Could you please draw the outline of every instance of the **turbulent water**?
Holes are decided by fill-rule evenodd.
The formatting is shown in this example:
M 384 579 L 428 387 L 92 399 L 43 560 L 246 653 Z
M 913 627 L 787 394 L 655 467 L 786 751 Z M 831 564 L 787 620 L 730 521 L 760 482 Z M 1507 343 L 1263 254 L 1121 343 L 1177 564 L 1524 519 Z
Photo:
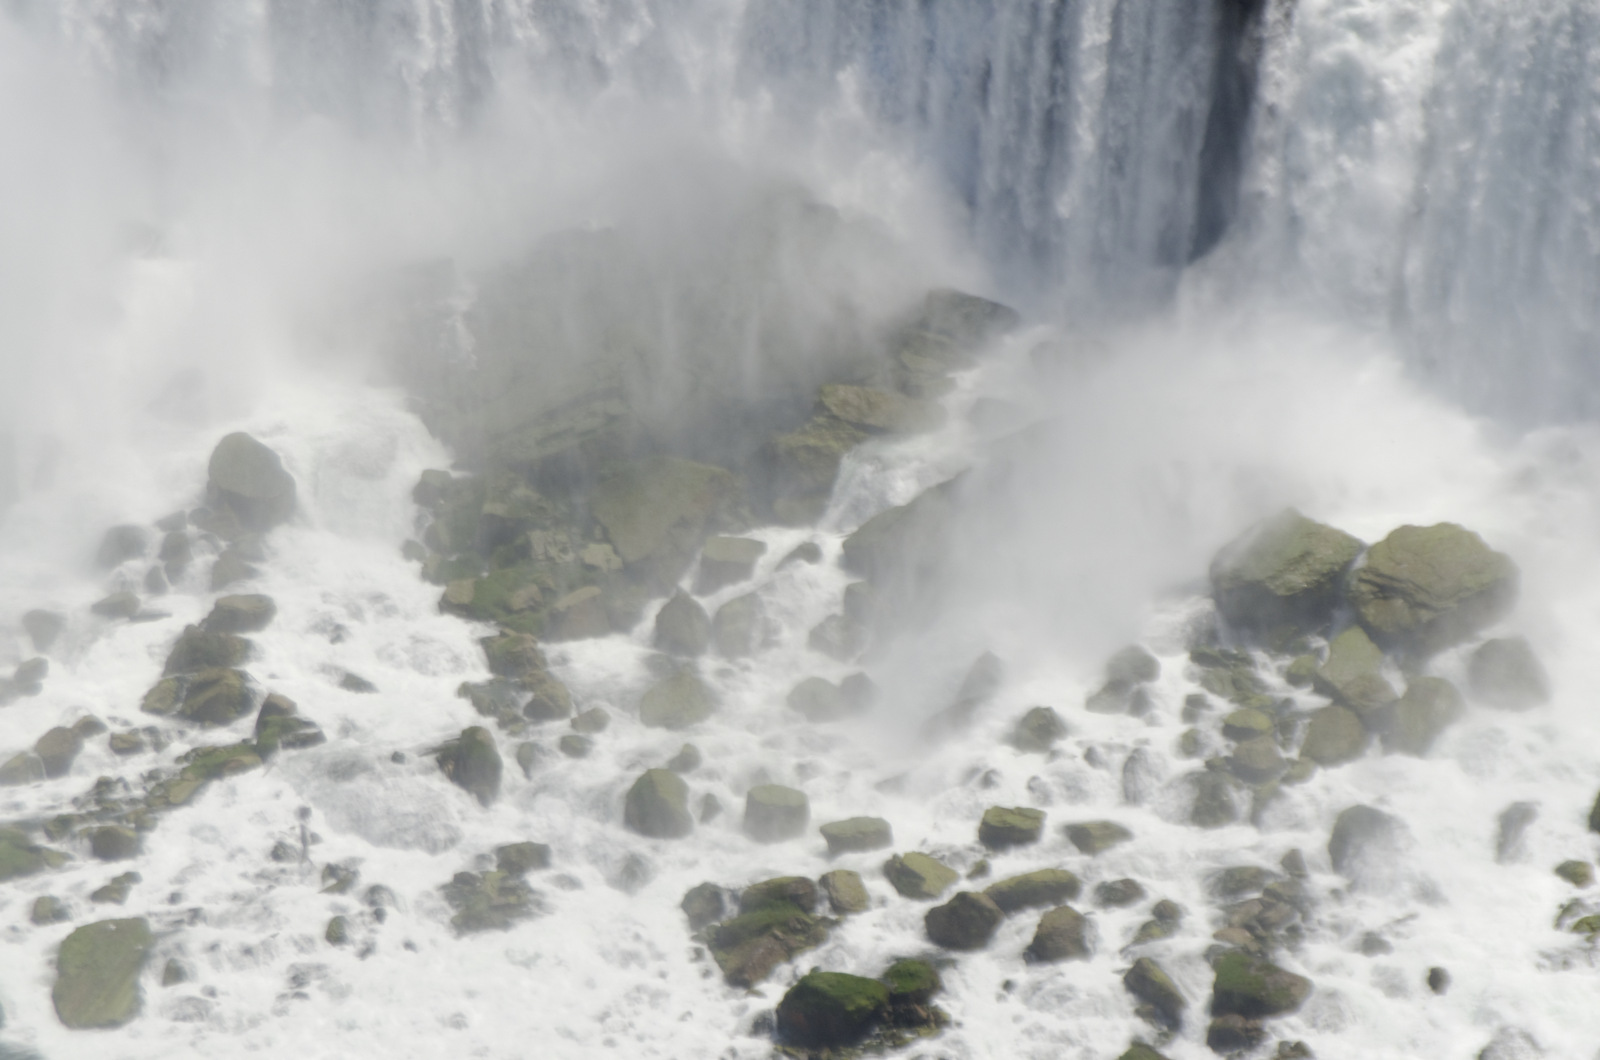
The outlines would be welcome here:
M 301 500 L 249 588 L 278 602 L 249 670 L 323 726 L 330 740 L 219 784 L 150 833 L 125 907 L 91 906 L 87 896 L 121 869 L 88 858 L 0 886 L 0 1055 L 67 1057 L 771 1055 L 770 1013 L 787 984 L 811 967 L 875 974 L 894 957 L 927 953 L 922 904 L 895 898 L 878 871 L 884 851 L 829 860 L 818 836 L 760 847 L 740 834 L 737 807 L 762 778 L 806 790 L 814 823 L 868 813 L 891 821 L 896 843 L 971 868 L 984 806 L 1039 805 L 1051 820 L 1117 819 L 1137 840 L 1090 860 L 1053 830 L 1042 845 L 993 857 L 995 877 L 1060 864 L 1094 883 L 1130 876 L 1189 911 L 1160 958 L 1192 1001 L 1189 1024 L 1161 1049 L 1174 1060 L 1204 1058 L 1210 870 L 1305 852 L 1317 901 L 1300 946 L 1281 960 L 1317 984 L 1303 1009 L 1270 1025 L 1325 1058 L 1470 1057 L 1523 1033 L 1543 1052 L 1507 1045 L 1490 1058 L 1600 1056 L 1594 947 L 1554 923 L 1573 891 L 1551 868 L 1598 853 L 1585 821 L 1600 775 L 1600 670 L 1589 647 L 1600 611 L 1600 440 L 1589 423 L 1600 393 L 1600 11 L 1591 0 L 1193 0 L 995 0 L 941 4 L 707 0 L 181 4 L 11 1 L 0 11 L 0 363 L 5 369 L 0 652 L 32 655 L 17 618 L 34 607 L 69 615 L 41 694 L 0 707 L 0 761 L 85 713 L 130 728 L 177 632 L 209 611 L 208 552 L 135 624 L 92 616 L 89 604 L 144 577 L 137 563 L 108 574 L 90 562 L 104 530 L 197 505 L 217 438 L 245 429 L 281 453 Z M 831 341 L 888 320 L 928 285 L 963 285 L 1020 306 L 1028 322 L 960 377 L 940 430 L 852 452 L 817 527 L 753 529 L 768 547 L 754 580 L 778 632 L 755 658 L 705 667 L 723 710 L 685 735 L 640 726 L 637 699 L 653 679 L 652 603 L 633 632 L 548 646 L 580 709 L 601 705 L 614 719 L 588 759 L 549 754 L 487 810 L 443 780 L 427 751 L 479 718 L 456 686 L 488 676 L 475 625 L 447 615 L 400 546 L 418 534 L 417 476 L 457 458 L 419 417 L 415 360 L 472 361 L 488 339 L 471 328 L 477 280 L 562 232 L 619 233 L 630 271 L 579 273 L 543 370 L 564 381 L 625 340 L 670 393 L 762 394 L 826 362 Z M 1549 668 L 1554 699 L 1520 715 L 1473 707 L 1426 759 L 1372 754 L 1287 791 L 1256 824 L 1202 831 L 1185 823 L 1181 706 L 1195 686 L 1187 640 L 1206 619 L 1209 557 L 1248 524 L 1288 504 L 1371 542 L 1403 523 L 1461 522 L 1518 562 L 1522 602 L 1496 631 L 1527 635 Z M 883 699 L 867 718 L 814 727 L 784 706 L 796 680 L 851 671 L 807 648 L 807 631 L 841 606 L 840 540 L 868 517 L 960 472 L 1007 466 L 1007 484 L 971 514 L 926 627 L 867 658 Z M 1096 955 L 1056 966 L 1021 961 L 1035 919 L 1019 916 L 944 972 L 950 1027 L 906 1056 L 1115 1057 L 1147 1029 L 1120 981 L 1143 907 L 1095 910 Z M 858 868 L 875 903 L 752 994 L 725 985 L 678 911 L 686 889 Z M 158 933 L 139 1018 L 117 1031 L 67 1031 L 51 1009 L 54 950 L 73 925 L 28 923 L 38 895 L 61 896 L 83 921 L 145 915 Z M 534 878 L 543 913 L 509 932 L 457 938 L 438 887 L 497 845 L 529 838 L 552 846 L 554 866 Z M 683 841 L 646 840 L 622 828 L 622 793 L 688 739 L 705 754 L 689 785 L 732 810 Z M 128 781 L 217 736 L 174 727 L 161 754 L 122 759 L 92 738 L 66 777 L 0 790 L 0 820 L 50 817 L 105 775 Z M 1413 843 L 1386 889 L 1350 888 L 1325 851 L 1334 816 L 1361 801 L 1405 819 Z M 1153 711 L 1141 718 L 1083 712 L 1109 652 L 1135 640 L 1162 658 Z M 1006 682 L 966 736 L 932 744 L 913 737 L 985 649 L 1005 661 Z M 396 303 L 420 268 L 452 277 L 429 292 L 456 315 L 396 340 Z M 1018 714 L 1053 704 L 1072 732 L 1048 760 L 1004 745 Z M 346 862 L 399 897 L 381 924 L 352 896 L 322 894 L 320 866 Z M 1496 819 L 1516 801 L 1539 806 L 1519 849 L 1495 859 Z M 582 306 L 630 303 L 625 339 L 584 332 Z M 300 843 L 300 807 L 317 839 L 305 865 L 269 859 L 274 842 Z M 327 945 L 323 926 L 341 913 L 355 924 L 351 946 Z M 822 564 L 777 564 L 802 541 L 820 544 Z M 188 983 L 158 985 L 169 956 L 194 970 Z M 376 684 L 376 695 L 338 688 L 347 671 Z M 1460 680 L 1465 661 L 1453 651 L 1433 671 Z M 1366 932 L 1390 939 L 1390 954 L 1361 953 Z M 1425 986 L 1431 966 L 1450 970 L 1448 994 Z

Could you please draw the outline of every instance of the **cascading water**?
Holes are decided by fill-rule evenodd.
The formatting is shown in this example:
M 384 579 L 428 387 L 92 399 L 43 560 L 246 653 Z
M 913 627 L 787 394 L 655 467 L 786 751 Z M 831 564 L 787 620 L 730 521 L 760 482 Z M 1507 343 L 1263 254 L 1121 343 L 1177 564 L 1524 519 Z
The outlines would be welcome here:
M 1600 19 L 1592 0 L 1194 0 L 977 0 L 969 2 L 268 0 L 236 5 L 12 1 L 0 13 L 0 424 L 1 428 L 0 653 L 49 659 L 40 691 L 18 673 L 0 717 L 1 817 L 0 868 L 30 843 L 73 859 L 0 880 L 0 1057 L 397 1056 L 770 1056 L 778 999 L 811 967 L 874 977 L 898 957 L 934 957 L 949 1024 L 902 1055 L 1114 1058 L 1142 1038 L 1171 1060 L 1205 1058 L 1216 947 L 1241 945 L 1241 905 L 1216 891 L 1222 868 L 1306 866 L 1273 958 L 1315 984 L 1298 1010 L 1269 1020 L 1261 1055 L 1380 1058 L 1597 1056 L 1594 944 L 1569 929 L 1600 906 L 1551 868 L 1597 854 L 1585 821 L 1600 770 L 1593 699 L 1600 444 L 1592 433 L 1600 264 Z M 1379 751 L 1256 794 L 1257 810 L 1213 829 L 1194 826 L 1196 790 L 1230 767 L 1215 674 L 1187 654 L 1216 624 L 1205 571 L 1220 545 L 1288 504 L 1372 543 L 1403 523 L 1461 522 L 1517 562 L 1521 603 L 1485 635 L 1526 635 L 1549 671 L 1550 702 L 1518 714 L 1472 702 L 1424 758 Z M 740 534 L 766 546 L 744 582 L 678 582 L 711 615 L 753 593 L 766 617 L 746 651 L 719 648 L 691 665 L 719 706 L 683 731 L 642 723 L 640 698 L 675 666 L 653 641 L 665 583 L 630 601 L 609 594 L 633 530 L 603 519 L 595 479 L 624 456 L 660 451 L 734 467 L 745 477 Z M 412 492 L 424 469 L 454 466 L 497 494 L 473 517 L 516 524 L 525 506 L 581 498 L 571 556 L 583 586 L 508 586 L 502 618 L 536 598 L 595 635 L 545 638 L 544 655 L 585 721 L 495 728 L 505 772 L 488 806 L 444 779 L 434 755 L 465 727 L 494 724 L 457 689 L 489 681 L 475 594 L 439 499 Z M 250 740 L 249 720 L 200 729 L 140 709 L 175 641 L 219 596 L 212 568 L 232 563 L 277 609 L 244 663 L 255 691 L 289 696 L 327 739 L 210 783 L 192 803 L 148 809 L 191 749 Z M 982 950 L 941 950 L 880 868 L 890 849 L 829 855 L 814 826 L 863 814 L 891 822 L 895 850 L 931 853 L 975 882 L 1060 866 L 1081 876 L 1091 954 L 1068 962 L 1024 961 L 1040 910 L 1011 914 Z M 870 902 L 751 990 L 729 985 L 678 907 L 690 888 L 859 871 Z M 805 424 L 820 384 L 901 388 L 921 433 L 855 431 L 830 490 L 790 495 L 765 477 L 774 436 Z M 152 927 L 135 1016 L 112 1030 L 67 1029 L 52 990 L 68 933 L 116 917 Z M 900 582 L 874 575 L 881 609 L 911 608 L 863 654 L 839 643 L 866 604 L 843 541 L 871 516 L 917 498 L 955 511 Z M 201 509 L 212 447 L 238 429 L 269 445 L 297 482 L 297 514 L 253 546 Z M 982 290 L 1026 313 L 969 362 L 879 356 L 930 286 Z M 506 933 L 452 929 L 504 843 L 549 844 Z M 623 818 L 635 777 L 676 761 L 699 817 L 687 839 L 645 838 Z M 1328 834 L 1341 811 L 1361 802 L 1405 822 L 1381 881 L 1335 865 Z M 740 826 L 747 791 L 771 782 L 804 791 L 812 825 L 799 839 L 759 845 Z M 1135 714 L 1086 709 L 1107 655 L 1136 640 L 1160 662 Z M 872 710 L 840 721 L 800 716 L 790 690 L 863 670 L 879 690 Z M 1327 703 L 1263 650 L 1252 657 L 1291 754 L 1306 713 Z M 1176 1028 L 1140 1009 L 1122 979 L 1137 957 L 1157 959 L 1188 1003 Z M 1044 809 L 1041 843 L 991 852 L 974 841 L 985 806 Z M 62 775 L 29 774 L 39 736 L 95 716 Z M 1010 746 L 1019 715 L 1048 703 L 1068 724 L 1048 756 Z M 98 859 L 86 831 L 110 820 L 136 824 L 142 850 L 125 864 Z M 1106 818 L 1134 837 L 1091 857 L 1058 826 Z M 1469 688 L 1471 642 L 1432 657 L 1426 671 Z M 987 699 L 957 690 L 982 651 L 1004 663 Z M 149 538 L 96 564 L 96 545 L 116 523 Z M 42 609 L 65 619 L 45 646 L 19 616 Z M 561 550 L 540 532 L 480 547 Z

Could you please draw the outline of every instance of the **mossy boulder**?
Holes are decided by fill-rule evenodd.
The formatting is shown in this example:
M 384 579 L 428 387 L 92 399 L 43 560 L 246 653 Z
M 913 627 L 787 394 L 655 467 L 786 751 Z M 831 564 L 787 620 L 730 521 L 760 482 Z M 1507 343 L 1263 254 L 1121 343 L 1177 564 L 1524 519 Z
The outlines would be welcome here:
M 0 826 L 0 882 L 35 874 L 49 868 L 58 867 L 67 860 L 66 855 L 31 842 L 26 833 L 18 829 Z
M 1381 734 L 1384 751 L 1419 756 L 1426 755 L 1445 728 L 1459 718 L 1465 709 L 1462 699 L 1455 687 L 1444 678 L 1414 677 L 1392 710 L 1388 723 Z
M 1491 706 L 1508 710 L 1524 710 L 1546 703 L 1550 697 L 1549 680 L 1544 668 L 1528 642 L 1521 637 L 1487 639 L 1474 650 L 1468 660 L 1468 687 L 1473 697 Z
M 891 846 L 893 842 L 892 828 L 887 820 L 871 817 L 856 817 L 822 825 L 820 831 L 828 846 L 830 856 L 846 853 L 873 850 Z
M 1095 886 L 1094 895 L 1095 904 L 1103 908 L 1122 908 L 1136 904 L 1148 897 L 1145 888 L 1135 880 L 1128 877 L 1103 882 Z
M 255 699 L 248 682 L 248 675 L 240 670 L 228 668 L 214 668 L 193 673 L 163 678 L 146 694 L 140 708 L 145 713 L 179 718 L 207 727 L 228 725 L 249 713 L 254 708 Z
M 724 536 L 714 536 L 707 540 L 702 549 L 699 568 L 693 591 L 698 595 L 707 595 L 751 578 L 757 564 L 768 548 L 765 543 L 754 539 Z
M 503 763 L 492 734 L 482 726 L 472 726 L 463 730 L 459 736 L 443 745 L 435 751 L 435 756 L 441 770 L 449 780 L 476 798 L 485 808 L 498 797 L 502 777 Z
M 225 436 L 214 449 L 208 464 L 208 502 L 214 511 L 230 515 L 244 531 L 261 532 L 287 520 L 295 511 L 296 491 L 294 479 L 284 468 L 278 454 L 246 433 L 237 432 Z
M 755 786 L 747 793 L 743 823 L 744 834 L 758 842 L 768 843 L 785 841 L 796 838 L 803 834 L 809 822 L 809 803 L 804 793 L 796 789 L 773 784 Z
M 1231 712 L 1223 718 L 1222 733 L 1228 739 L 1242 741 L 1270 734 L 1274 731 L 1275 723 L 1273 717 L 1264 711 L 1253 709 L 1242 709 Z
M 1394 690 L 1382 673 L 1383 653 L 1360 626 L 1353 626 L 1336 636 L 1330 644 L 1327 660 L 1312 675 L 1313 688 L 1358 713 L 1369 725 L 1397 699 Z
M 46 775 L 44 765 L 39 756 L 31 752 L 22 752 L 13 756 L 0 765 L 0 787 L 20 786 L 44 780 Z
M 926 900 L 935 899 L 959 879 L 959 873 L 933 858 L 917 851 L 891 857 L 884 865 L 884 874 L 896 891 L 903 897 Z
M 778 965 L 826 941 L 830 922 L 814 916 L 795 905 L 778 902 L 735 917 L 712 928 L 707 935 L 712 955 L 729 984 L 742 987 L 751 987 L 765 979 Z
M 276 606 L 271 597 L 261 594 L 235 594 L 221 597 L 216 601 L 207 617 L 200 624 L 200 628 L 207 633 L 236 634 L 261 631 L 270 625 L 276 615 Z
M 793 906 L 808 914 L 814 912 L 818 901 L 818 889 L 816 883 L 805 877 L 791 876 L 774 878 L 756 883 L 744 889 L 739 896 L 738 908 L 741 915 L 758 911 L 777 905 Z
M 1478 535 L 1455 524 L 1443 523 L 1427 527 L 1401 526 L 1369 550 L 1365 564 L 1354 574 L 1348 594 L 1363 627 L 1380 646 L 1424 656 L 1458 644 L 1509 612 L 1517 597 L 1518 570 L 1508 557 L 1489 548 Z
M 688 810 L 688 787 L 678 775 L 667 769 L 650 769 L 640 776 L 626 794 L 624 808 L 624 823 L 631 830 L 651 838 L 681 838 L 693 831 L 693 819 Z
M 1381 868 L 1396 856 L 1404 840 L 1406 828 L 1398 818 L 1368 805 L 1355 805 L 1340 813 L 1330 834 L 1328 850 L 1334 869 L 1346 877 L 1355 878 L 1372 868 Z
M 1045 815 L 1044 811 L 1023 807 L 1006 807 L 994 806 L 985 811 L 979 826 L 978 841 L 988 848 L 998 850 L 1035 843 L 1041 836 Z
M 1066 825 L 1064 831 L 1068 838 L 1079 851 L 1092 856 L 1103 852 L 1112 847 L 1132 840 L 1134 834 L 1123 825 L 1110 821 L 1090 821 Z
M 925 917 L 925 926 L 929 939 L 942 948 L 965 951 L 985 948 L 1005 916 L 1004 912 L 985 894 L 964 891 L 956 894 L 950 901 L 929 910 Z
M 257 745 L 247 742 L 232 744 L 195 747 L 178 758 L 180 766 L 179 779 L 200 782 L 206 782 L 240 774 L 261 767 L 263 760 Z
M 496 635 L 481 639 L 480 644 L 484 651 L 489 670 L 494 675 L 517 681 L 526 680 L 546 670 L 547 662 L 536 638 L 526 633 L 504 631 Z
M 841 915 L 863 912 L 870 906 L 870 897 L 860 875 L 854 871 L 841 869 L 824 873 L 818 881 L 833 913 Z
M 689 670 L 682 670 L 658 683 L 643 694 L 639 706 L 639 718 L 643 725 L 671 730 L 684 730 L 707 719 L 715 712 L 717 704 L 714 693 L 699 677 Z
M 164 676 L 193 673 L 209 669 L 238 667 L 249 655 L 251 646 L 249 641 L 231 633 L 207 631 L 198 626 L 187 626 L 169 653 L 163 672 Z
M 811 971 L 786 993 L 777 1007 L 776 1024 L 780 1041 L 808 1048 L 834 1048 L 852 1045 L 860 1041 L 887 1012 L 889 1004 L 889 987 L 877 980 L 842 973 Z
M 760 597 L 754 592 L 741 595 L 723 604 L 717 611 L 712 621 L 711 638 L 717 652 L 725 658 L 736 659 L 752 656 L 761 648 L 766 632 L 766 609 Z
M 518 923 L 535 915 L 540 911 L 532 890 L 519 874 L 497 870 L 485 873 L 459 872 L 441 889 L 446 902 L 454 912 L 451 921 L 452 928 L 461 935 L 494 930 L 508 930 Z
M 1301 757 L 1325 767 L 1342 764 L 1359 758 L 1365 751 L 1368 739 L 1368 733 L 1359 715 L 1346 707 L 1331 705 L 1312 711 L 1300 751 Z
M 1263 735 L 1239 742 L 1228 759 L 1228 768 L 1233 775 L 1248 784 L 1259 784 L 1268 782 L 1282 775 L 1289 766 L 1272 736 Z
M 42 895 L 35 899 L 30 909 L 29 922 L 36 926 L 42 926 L 69 921 L 72 917 L 71 911 L 65 902 L 53 895 Z
M 706 538 L 719 525 L 730 521 L 739 502 L 739 487 L 733 475 L 726 470 L 673 457 L 655 456 L 621 465 L 602 478 L 589 499 L 590 512 L 604 530 L 626 571 L 664 591 L 679 580 Z
M 1023 954 L 1029 962 L 1051 962 L 1075 959 L 1088 959 L 1092 954 L 1089 923 L 1083 915 L 1067 906 L 1061 906 L 1045 912 L 1041 918 L 1033 938 Z
M 912 959 L 902 959 L 893 963 L 880 978 L 888 988 L 891 1004 L 927 1005 L 942 988 L 941 978 L 933 965 L 924 960 Z
M 1219 613 L 1232 626 L 1275 643 L 1286 642 L 1296 636 L 1326 630 L 1339 603 L 1343 578 L 1362 550 L 1360 540 L 1289 509 L 1254 526 L 1218 552 L 1209 569 L 1213 592 Z
M 1312 983 L 1309 979 L 1286 970 L 1266 960 L 1238 951 L 1222 954 L 1214 965 L 1215 977 L 1211 1006 L 1213 1016 L 1235 1015 L 1250 1019 L 1262 1019 L 1283 1015 L 1297 1010 L 1311 992 Z
M 1076 898 L 1081 890 L 1081 882 L 1075 874 L 1063 869 L 1043 869 L 999 881 L 987 888 L 985 893 L 1003 912 L 1010 913 L 1032 907 L 1059 905 Z
M 76 929 L 62 941 L 56 956 L 56 977 L 51 996 L 59 1020 L 69 1029 L 102 1029 L 123 1026 L 137 1015 L 140 1003 L 138 978 L 155 940 L 147 921 L 141 918 L 100 921 Z

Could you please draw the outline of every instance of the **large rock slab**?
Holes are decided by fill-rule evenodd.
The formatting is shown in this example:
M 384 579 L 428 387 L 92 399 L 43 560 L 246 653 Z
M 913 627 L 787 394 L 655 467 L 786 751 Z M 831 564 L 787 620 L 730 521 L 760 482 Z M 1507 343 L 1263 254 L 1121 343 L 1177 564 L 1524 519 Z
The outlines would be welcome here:
M 867 851 L 891 846 L 893 842 L 893 832 L 889 822 L 881 818 L 865 817 L 855 817 L 822 825 L 820 831 L 828 846 L 830 857 L 845 853 Z
M 1443 523 L 1425 527 L 1405 525 L 1395 530 L 1369 550 L 1365 564 L 1353 575 L 1349 595 L 1362 625 L 1379 645 L 1425 656 L 1461 642 L 1509 612 L 1517 597 L 1518 572 L 1510 558 L 1489 548 L 1478 535 L 1455 524 Z
M 1041 835 L 1045 813 L 1040 810 L 1024 807 L 1003 807 L 995 806 L 986 810 L 980 823 L 978 838 L 983 845 L 992 849 L 1001 850 L 1037 842 Z
M 59 945 L 56 961 L 56 979 L 52 989 L 52 1000 L 60 1022 L 70 1029 L 101 1029 L 122 1026 L 135 1018 L 141 999 L 137 980 L 154 942 L 148 922 L 140 918 L 96 922 L 76 929 Z
M 228 513 L 244 531 L 261 532 L 287 520 L 295 511 L 296 491 L 294 479 L 284 468 L 278 454 L 248 434 L 237 432 L 225 436 L 214 449 L 208 464 L 208 501 L 214 510 Z
M 716 536 L 707 540 L 702 550 L 699 569 L 694 587 L 695 594 L 701 595 L 709 594 L 752 577 L 757 563 L 767 550 L 766 543 L 754 539 L 724 536 Z
M 1362 543 L 1351 535 L 1309 519 L 1291 508 L 1249 529 L 1219 552 L 1211 564 L 1210 576 L 1218 611 L 1229 623 L 1242 630 L 1278 642 L 1327 628 L 1338 605 L 1343 578 L 1361 551 Z
M 776 1023 L 780 1040 L 807 1048 L 835 1048 L 848 1046 L 860 1041 L 885 1014 L 889 1004 L 889 988 L 877 980 L 841 973 L 811 971 L 786 993 L 777 1008 Z
M 874 433 L 907 433 L 931 429 L 943 421 L 942 411 L 938 405 L 889 391 L 860 386 L 829 384 L 819 388 L 818 404 L 837 419 L 855 427 Z

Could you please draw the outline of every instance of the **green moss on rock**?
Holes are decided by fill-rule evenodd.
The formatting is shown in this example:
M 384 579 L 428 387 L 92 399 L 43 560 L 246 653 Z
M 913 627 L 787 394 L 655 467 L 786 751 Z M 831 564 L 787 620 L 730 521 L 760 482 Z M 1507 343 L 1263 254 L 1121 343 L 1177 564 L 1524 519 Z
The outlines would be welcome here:
M 1509 557 L 1491 550 L 1478 535 L 1455 524 L 1443 523 L 1427 527 L 1401 526 L 1369 550 L 1365 565 L 1354 574 L 1348 596 L 1363 626 L 1378 644 L 1425 656 L 1458 643 L 1505 615 L 1514 604 L 1518 588 L 1518 572 Z
M 1213 1016 L 1235 1015 L 1250 1019 L 1269 1018 L 1296 1011 L 1309 995 L 1312 987 L 1311 981 L 1265 960 L 1237 951 L 1223 954 L 1215 963 L 1212 1009 Z
M 889 987 L 877 980 L 841 973 L 813 971 L 788 991 L 778 1005 L 776 1021 L 780 1040 L 807 1047 L 835 1047 L 852 1045 L 864 1038 L 876 1022 L 886 1014 L 889 1003 Z
M 132 1020 L 139 1010 L 138 976 L 154 942 L 148 922 L 141 918 L 97 922 L 76 929 L 59 945 L 56 961 L 56 979 L 52 989 L 53 1005 L 62 1024 L 71 1029 L 101 1029 L 121 1026 Z

